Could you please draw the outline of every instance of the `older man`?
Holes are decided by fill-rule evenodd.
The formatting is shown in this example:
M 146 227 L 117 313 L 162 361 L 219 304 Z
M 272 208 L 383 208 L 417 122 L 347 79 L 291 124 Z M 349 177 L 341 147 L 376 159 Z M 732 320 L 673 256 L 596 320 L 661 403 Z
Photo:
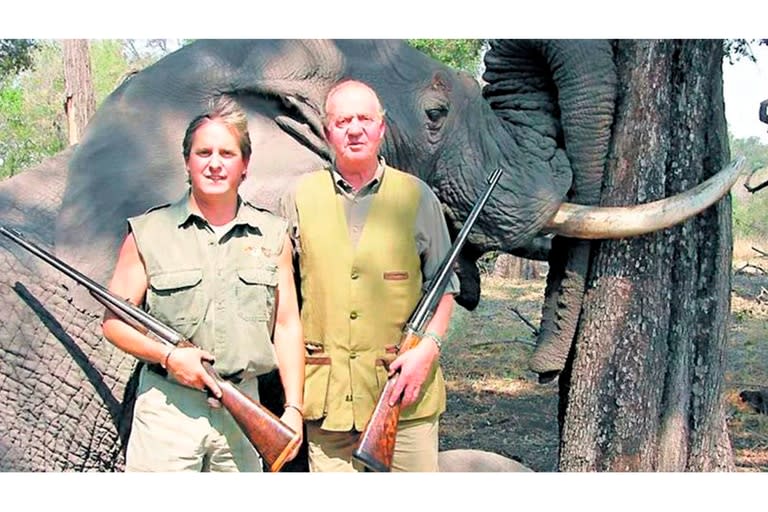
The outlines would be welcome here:
M 445 385 L 439 365 L 440 339 L 446 331 L 453 308 L 453 294 L 458 292 L 458 280 L 453 276 L 418 346 L 395 357 L 401 330 L 450 249 L 450 239 L 437 197 L 422 180 L 389 166 L 378 154 L 386 129 L 383 109 L 375 92 L 363 82 L 347 80 L 330 89 L 325 102 L 325 135 L 335 154 L 333 167 L 305 175 L 283 206 L 283 214 L 295 221 L 292 235 L 299 262 L 302 303 L 301 315 L 306 347 L 305 414 L 311 471 L 358 471 L 363 469 L 351 456 L 390 372 L 401 372 L 393 396 L 402 395 L 402 409 L 392 466 L 393 471 L 437 471 L 439 415 L 445 410 Z

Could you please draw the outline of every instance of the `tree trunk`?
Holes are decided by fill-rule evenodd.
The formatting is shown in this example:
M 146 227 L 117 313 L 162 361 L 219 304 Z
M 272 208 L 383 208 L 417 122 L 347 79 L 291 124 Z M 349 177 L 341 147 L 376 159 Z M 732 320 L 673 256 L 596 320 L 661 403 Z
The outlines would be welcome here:
M 543 263 L 537 261 L 519 257 L 510 254 L 500 253 L 494 262 L 492 274 L 494 277 L 521 280 L 528 280 L 539 279 L 543 274 L 541 267 Z
M 80 39 L 63 40 L 65 92 L 64 110 L 67 118 L 69 145 L 75 144 L 79 141 L 88 121 L 95 111 L 95 100 L 92 80 L 89 47 L 88 40 Z
M 733 469 L 732 453 L 726 424 L 723 391 L 726 341 L 730 309 L 730 264 L 732 251 L 731 204 L 729 195 L 708 210 L 681 225 L 655 234 L 631 239 L 595 243 L 584 304 L 574 347 L 561 380 L 561 424 L 560 469 L 564 471 L 704 471 Z M 620 88 L 602 205 L 641 204 L 686 190 L 720 170 L 730 160 L 722 90 L 722 40 L 672 40 L 654 41 L 620 40 L 615 47 Z

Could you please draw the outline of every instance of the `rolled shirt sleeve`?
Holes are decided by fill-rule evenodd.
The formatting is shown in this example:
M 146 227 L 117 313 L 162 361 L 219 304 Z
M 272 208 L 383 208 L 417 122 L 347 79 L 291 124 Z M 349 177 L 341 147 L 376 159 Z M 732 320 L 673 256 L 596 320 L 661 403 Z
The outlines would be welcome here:
M 416 223 L 416 240 L 422 263 L 422 271 L 424 280 L 423 289 L 425 292 L 435 279 L 443 261 L 450 251 L 452 245 L 446 222 L 438 199 L 434 193 L 427 184 L 420 180 L 422 191 L 421 200 L 417 214 Z M 458 294 L 460 290 L 459 280 L 455 272 L 451 271 L 449 280 L 444 293 Z

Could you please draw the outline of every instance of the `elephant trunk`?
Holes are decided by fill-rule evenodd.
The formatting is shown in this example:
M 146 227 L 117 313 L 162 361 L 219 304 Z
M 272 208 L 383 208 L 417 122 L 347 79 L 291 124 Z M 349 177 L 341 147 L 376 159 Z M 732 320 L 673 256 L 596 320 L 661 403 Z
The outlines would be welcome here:
M 607 41 L 581 40 L 577 41 L 493 40 L 485 57 L 486 70 L 483 77 L 487 84 L 483 90 L 483 95 L 497 115 L 506 122 L 509 131 L 524 153 L 550 161 L 557 182 L 567 182 L 568 200 L 581 204 L 597 204 L 599 200 L 615 105 L 617 78 L 610 45 Z
M 576 41 L 557 40 L 538 44 L 552 72 L 553 80 L 558 90 L 558 102 L 566 153 L 573 169 L 573 179 L 571 191 L 569 195 L 570 201 L 580 204 L 598 204 L 610 139 L 617 92 L 617 79 L 611 46 L 607 41 L 582 40 Z
M 567 198 L 578 204 L 589 205 L 598 204 L 612 125 L 616 94 L 616 74 L 610 44 L 605 41 L 547 41 L 523 40 L 519 41 L 493 41 L 486 57 L 486 72 L 484 77 L 489 83 L 483 92 L 500 117 L 507 120 L 516 140 L 528 140 L 528 151 L 540 157 L 543 148 L 555 148 L 553 155 L 565 154 L 564 165 L 553 168 L 562 179 L 569 179 Z M 530 363 L 531 369 L 543 375 L 557 374 L 563 367 L 576 331 L 586 280 L 590 250 L 589 241 L 556 238 L 553 242 L 537 347 Z

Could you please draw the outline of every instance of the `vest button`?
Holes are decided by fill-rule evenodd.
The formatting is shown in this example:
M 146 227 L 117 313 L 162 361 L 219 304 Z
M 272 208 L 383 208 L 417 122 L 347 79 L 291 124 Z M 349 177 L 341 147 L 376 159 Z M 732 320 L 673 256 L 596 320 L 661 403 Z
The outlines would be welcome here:
M 358 313 L 356 311 L 352 311 L 350 314 L 350 318 L 352 319 L 356 319 L 358 317 Z
M 355 280 L 358 279 L 359 275 L 357 271 L 352 271 L 351 275 L 351 279 Z
M 351 351 L 349 355 L 350 359 L 356 359 L 358 355 L 355 351 Z

